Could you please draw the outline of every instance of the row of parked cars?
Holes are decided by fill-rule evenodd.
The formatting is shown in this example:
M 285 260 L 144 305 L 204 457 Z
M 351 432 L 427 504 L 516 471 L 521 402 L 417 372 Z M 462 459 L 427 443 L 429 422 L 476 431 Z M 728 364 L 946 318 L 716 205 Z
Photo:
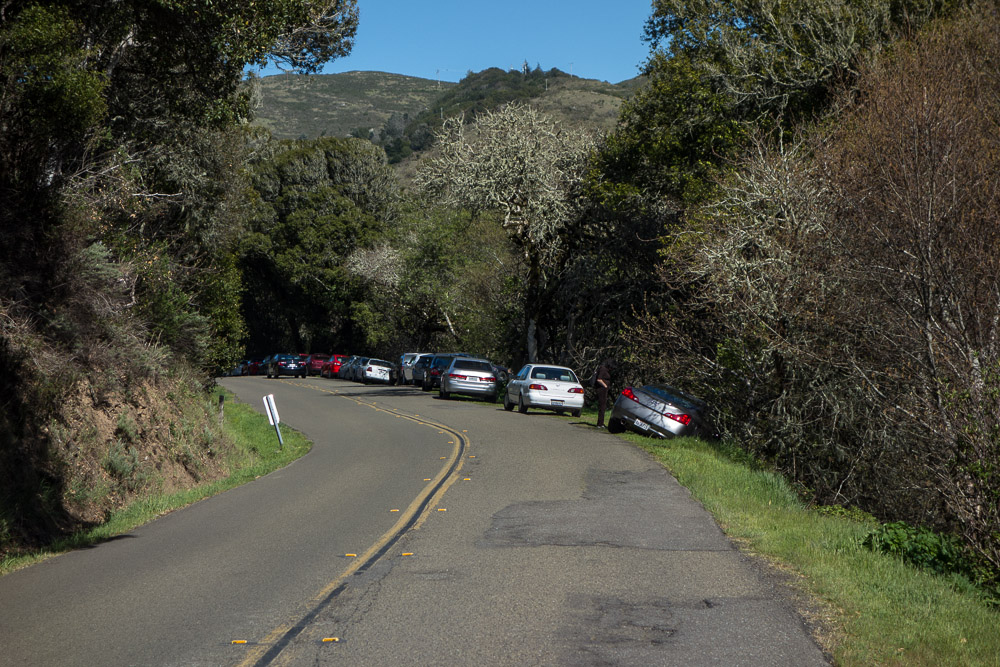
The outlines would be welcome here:
M 420 386 L 426 393 L 438 388 L 441 399 L 462 395 L 494 402 L 502 400 L 504 410 L 525 413 L 530 409 L 542 409 L 579 417 L 584 405 L 585 389 L 576 373 L 568 367 L 550 364 L 528 363 L 511 377 L 506 369 L 480 357 L 460 352 L 438 353 L 414 353 L 402 354 L 397 362 L 355 355 L 323 354 L 275 354 L 256 362 L 249 360 L 239 367 L 244 375 L 265 374 L 269 379 L 285 375 L 304 378 L 310 375 L 350 380 L 367 384 L 376 383 Z M 702 401 L 666 384 L 651 384 L 625 388 L 618 396 L 612 408 L 607 430 L 613 432 L 628 430 L 659 437 L 692 435 L 707 438 L 719 437 L 711 420 L 709 407 Z

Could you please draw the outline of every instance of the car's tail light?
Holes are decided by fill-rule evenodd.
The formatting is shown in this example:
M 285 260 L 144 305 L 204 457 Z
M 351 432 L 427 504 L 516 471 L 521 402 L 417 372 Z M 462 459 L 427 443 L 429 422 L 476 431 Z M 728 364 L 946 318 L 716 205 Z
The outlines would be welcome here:
M 453 374 L 449 374 L 449 377 L 453 379 L 462 380 L 466 380 L 468 376 L 451 373 Z
M 547 391 L 547 387 L 545 385 L 537 384 L 530 384 L 529 387 L 530 390 Z
M 370 366 L 369 365 L 366 369 L 366 372 L 373 372 L 373 368 Z
M 570 389 L 568 393 L 575 394 L 583 394 L 585 390 L 581 387 L 575 387 Z
M 481 379 L 483 380 L 481 381 L 488 382 L 496 382 L 496 378 L 494 377 L 485 377 Z
M 687 414 L 664 413 L 664 416 L 680 423 L 686 426 L 691 423 L 691 416 Z
M 431 375 L 440 375 L 440 373 L 441 373 L 439 369 L 432 369 L 430 372 Z
M 634 401 L 639 402 L 635 395 L 631 387 L 626 387 L 620 394 L 625 397 Z

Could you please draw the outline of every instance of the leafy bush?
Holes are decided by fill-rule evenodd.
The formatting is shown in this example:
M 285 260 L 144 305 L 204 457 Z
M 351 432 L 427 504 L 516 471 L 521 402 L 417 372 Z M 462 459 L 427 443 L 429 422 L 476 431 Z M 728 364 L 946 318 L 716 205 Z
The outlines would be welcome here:
M 936 533 L 926 528 L 912 526 L 904 522 L 885 523 L 873 530 L 863 539 L 862 544 L 871 550 L 880 553 L 894 555 L 915 566 L 939 574 L 960 574 L 974 581 L 978 580 L 976 567 L 957 536 Z

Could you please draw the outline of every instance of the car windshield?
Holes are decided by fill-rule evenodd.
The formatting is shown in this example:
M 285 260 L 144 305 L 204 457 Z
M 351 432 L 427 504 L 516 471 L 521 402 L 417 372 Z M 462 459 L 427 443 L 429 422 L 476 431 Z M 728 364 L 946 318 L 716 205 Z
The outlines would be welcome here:
M 468 370 L 472 370 L 488 372 L 492 372 L 492 368 L 488 362 L 465 359 L 460 359 L 455 361 L 454 366 L 455 369 Z
M 577 378 L 571 370 L 565 368 L 549 367 L 534 367 L 531 372 L 531 378 L 544 380 L 568 382 L 578 382 Z
M 373 366 L 378 366 L 382 367 L 391 368 L 391 364 L 387 361 L 376 359 L 370 359 L 369 364 Z
M 703 407 L 703 402 L 688 395 L 668 385 L 647 385 L 641 388 L 649 393 L 664 401 L 686 410 L 696 410 Z

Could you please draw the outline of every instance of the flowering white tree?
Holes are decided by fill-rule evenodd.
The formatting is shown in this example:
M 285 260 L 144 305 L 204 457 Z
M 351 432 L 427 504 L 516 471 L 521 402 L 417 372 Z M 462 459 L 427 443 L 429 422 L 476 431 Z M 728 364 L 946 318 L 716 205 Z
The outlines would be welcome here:
M 576 217 L 575 193 L 582 180 L 588 157 L 595 145 L 595 138 L 587 133 L 560 128 L 554 120 L 526 105 L 510 104 L 496 111 L 485 112 L 467 126 L 461 117 L 447 119 L 438 135 L 439 155 L 427 161 L 418 176 L 418 184 L 444 203 L 474 210 L 499 212 L 510 239 L 521 251 L 527 267 L 525 279 L 527 353 L 531 361 L 537 356 L 537 326 L 543 288 L 547 279 L 546 270 L 564 249 L 569 225 Z

